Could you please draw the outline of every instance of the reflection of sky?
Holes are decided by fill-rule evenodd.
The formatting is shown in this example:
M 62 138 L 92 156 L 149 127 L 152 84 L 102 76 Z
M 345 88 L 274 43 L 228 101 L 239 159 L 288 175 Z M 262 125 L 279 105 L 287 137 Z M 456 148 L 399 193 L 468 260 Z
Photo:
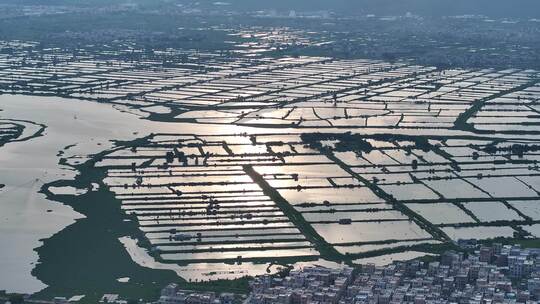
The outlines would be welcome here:
M 530 189 L 519 181 L 512 177 L 493 177 L 495 178 L 467 179 L 479 187 L 488 192 L 494 197 L 537 197 L 538 195 L 534 190 Z
M 446 198 L 488 198 L 489 196 L 485 193 L 474 187 L 470 184 L 462 180 L 456 179 L 450 180 L 440 180 L 424 181 L 425 184 L 436 191 L 442 195 Z
M 400 240 L 405 240 L 421 238 L 429 238 L 432 236 L 424 231 L 422 229 L 412 222 L 404 221 L 399 221 L 395 222 L 364 222 L 354 222 L 350 225 L 330 224 L 312 224 L 313 228 L 328 242 L 333 244 L 338 243 L 366 242 L 387 240 L 391 239 Z
M 353 261 L 356 264 L 361 265 L 371 263 L 373 263 L 378 266 L 383 266 L 388 265 L 395 261 L 405 261 L 414 259 L 432 254 L 422 252 L 412 251 L 408 251 L 406 252 L 398 253 L 385 255 L 374 257 L 361 259 Z
M 310 243 L 306 241 L 299 241 L 295 242 L 279 242 L 265 243 L 255 242 L 243 244 L 230 244 L 208 245 L 182 245 L 182 244 L 162 246 L 157 246 L 158 249 L 165 254 L 180 250 L 186 251 L 195 250 L 228 249 L 236 249 L 237 252 L 243 252 L 242 249 L 259 248 L 266 253 L 271 253 L 275 251 L 274 249 L 279 250 L 283 250 L 280 248 L 293 247 L 298 247 L 302 246 L 306 247 L 310 247 Z M 263 247 L 272 247 L 273 250 L 262 250 Z M 217 256 L 224 254 L 223 252 L 216 252 Z M 212 253 L 203 253 L 203 255 L 207 255 L 212 256 Z M 249 257 L 250 255 L 249 251 L 245 252 Z M 199 255 L 197 258 L 198 259 L 202 258 Z
M 347 173 L 336 164 L 325 164 L 323 165 L 296 165 L 274 166 L 255 166 L 255 170 L 260 174 L 284 174 L 289 175 L 294 174 L 298 174 L 300 179 L 304 178 L 323 177 L 321 178 L 332 177 L 349 177 L 351 176 Z
M 510 204 L 523 213 L 530 217 L 534 220 L 540 220 L 540 204 L 535 200 L 531 201 L 509 201 L 508 203 Z
M 404 184 L 400 185 L 393 185 L 381 186 L 379 187 L 388 193 L 393 195 L 397 200 L 404 200 L 427 199 L 438 199 L 439 196 L 422 184 Z
M 447 227 L 442 229 L 448 236 L 454 240 L 465 239 L 478 239 L 480 240 L 497 238 L 498 237 L 512 237 L 515 231 L 510 227 L 471 227 L 459 228 Z
M 326 200 L 333 204 L 343 204 L 373 202 L 383 202 L 383 200 L 379 198 L 364 186 L 363 188 L 336 188 L 314 189 L 304 189 L 300 191 L 294 190 L 279 190 L 280 194 L 290 203 L 294 205 L 309 202 L 321 203 Z
M 439 202 L 432 204 L 406 204 L 410 209 L 419 214 L 430 222 L 434 224 L 443 224 L 466 223 L 471 223 L 475 221 L 462 210 L 454 204 L 450 203 L 445 203 Z
M 292 223 L 288 222 L 283 222 L 279 223 L 269 223 L 265 224 L 261 223 L 254 224 L 254 223 L 242 225 L 243 224 L 232 224 L 225 227 L 221 225 L 203 224 L 205 225 L 182 227 L 175 227 L 179 233 L 184 231 L 185 232 L 203 232 L 207 230 L 216 229 L 225 229 L 223 228 L 232 229 L 266 229 L 279 227 L 280 228 L 284 227 L 289 228 L 296 227 Z M 141 230 L 145 232 L 159 231 L 163 231 L 163 227 L 140 227 Z
M 254 274 L 262 274 L 266 273 L 267 264 L 255 264 L 246 262 L 241 265 L 233 265 L 221 263 L 198 263 L 187 266 L 181 266 L 173 264 L 166 264 L 157 262 L 143 249 L 136 245 L 136 240 L 126 237 L 120 239 L 133 260 L 138 264 L 146 268 L 172 270 L 176 272 L 178 276 L 186 279 L 187 280 L 232 279 Z M 275 267 L 271 270 L 276 271 Z
M 165 254 L 161 254 L 162 258 L 169 261 L 186 261 L 193 260 L 216 259 L 236 259 L 239 255 L 243 258 L 267 258 L 270 260 L 274 258 L 285 257 L 317 256 L 319 255 L 316 250 L 310 248 L 306 249 L 282 249 L 270 250 L 248 251 L 207 252 L 203 253 L 183 253 Z
M 520 220 L 524 220 L 515 211 L 508 208 L 501 202 L 470 202 L 468 203 L 464 203 L 463 206 L 472 212 L 479 220 L 483 222 L 503 220 L 505 221 Z
M 348 211 L 344 212 L 322 213 L 304 213 L 303 215 L 305 219 L 309 222 L 324 221 L 339 221 L 340 219 L 349 218 L 353 220 L 368 220 L 391 219 L 407 219 L 407 217 L 402 214 L 398 211 L 392 210 L 387 211 L 371 212 L 356 212 Z M 356 209 L 354 205 L 350 209 Z

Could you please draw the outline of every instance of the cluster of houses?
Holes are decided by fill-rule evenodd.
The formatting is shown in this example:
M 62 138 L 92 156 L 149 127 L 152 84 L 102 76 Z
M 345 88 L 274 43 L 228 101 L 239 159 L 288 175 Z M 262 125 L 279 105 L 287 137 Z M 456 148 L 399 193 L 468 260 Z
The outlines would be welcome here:
M 266 275 L 257 277 L 251 282 L 252 292 L 248 300 L 251 304 L 263 304 L 278 303 L 282 304 L 365 303 L 375 304 L 406 303 L 422 304 L 431 303 L 536 303 L 540 296 L 540 268 L 538 263 L 539 249 L 523 249 L 518 246 L 504 246 L 496 244 L 491 247 L 483 247 L 468 255 L 451 251 L 444 253 L 438 261 L 426 262 L 417 260 L 408 262 L 398 262 L 385 266 L 377 266 L 373 264 L 364 265 L 356 272 L 351 268 L 332 269 L 321 267 L 309 267 L 299 270 L 293 270 L 286 277 L 280 278 Z

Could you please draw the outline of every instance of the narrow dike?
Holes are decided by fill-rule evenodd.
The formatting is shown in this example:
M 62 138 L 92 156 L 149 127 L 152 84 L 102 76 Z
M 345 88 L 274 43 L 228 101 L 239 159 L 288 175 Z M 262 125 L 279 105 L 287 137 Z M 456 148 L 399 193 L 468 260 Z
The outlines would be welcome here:
M 535 79 L 524 84 L 514 88 L 507 90 L 502 91 L 489 97 L 483 98 L 472 103 L 472 105 L 465 111 L 460 114 L 459 115 L 454 123 L 453 129 L 468 131 L 478 133 L 478 131 L 468 122 L 470 118 L 480 111 L 482 107 L 484 107 L 487 102 L 494 99 L 502 97 L 506 95 L 524 90 L 528 88 L 536 85 L 540 81 L 539 79 Z M 484 131 L 480 133 L 485 133 Z M 493 133 L 492 131 L 488 133 Z
M 245 172 L 263 191 L 268 197 L 270 197 L 281 210 L 300 231 L 305 236 L 307 240 L 314 244 L 315 248 L 321 254 L 321 258 L 331 261 L 341 262 L 347 259 L 335 249 L 331 244 L 327 243 L 325 239 L 317 233 L 313 227 L 307 222 L 300 212 L 297 211 L 280 193 L 267 183 L 267 182 L 259 173 L 255 171 L 251 165 L 244 165 L 243 168 Z

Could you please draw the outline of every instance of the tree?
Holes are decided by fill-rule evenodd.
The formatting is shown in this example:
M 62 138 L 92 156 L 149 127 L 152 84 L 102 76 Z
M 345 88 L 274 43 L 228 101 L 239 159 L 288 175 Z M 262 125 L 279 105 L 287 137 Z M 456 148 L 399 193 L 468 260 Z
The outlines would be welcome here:
M 24 303 L 24 297 L 21 295 L 11 295 L 9 298 L 9 302 L 13 304 L 20 304 Z

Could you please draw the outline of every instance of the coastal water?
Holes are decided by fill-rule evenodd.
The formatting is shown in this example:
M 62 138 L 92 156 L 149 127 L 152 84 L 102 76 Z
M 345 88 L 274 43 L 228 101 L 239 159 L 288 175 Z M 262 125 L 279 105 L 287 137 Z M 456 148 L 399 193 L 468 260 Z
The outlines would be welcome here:
M 44 184 L 61 179 L 71 179 L 76 173 L 69 167 L 59 165 L 59 158 L 71 155 L 88 155 L 102 151 L 112 146 L 111 140 L 130 140 L 158 132 L 186 133 L 195 132 L 239 132 L 246 129 L 231 127 L 225 130 L 223 126 L 218 127 L 154 122 L 145 120 L 136 115 L 121 111 L 107 104 L 52 97 L 41 97 L 10 95 L 0 95 L 0 119 L 13 119 L 30 121 L 47 126 L 41 136 L 18 142 L 12 142 L 0 148 L 0 184 L 7 185 L 0 192 L 0 271 L 9 275 L 0 276 L 0 289 L 10 292 L 33 293 L 47 287 L 30 273 L 40 258 L 34 250 L 41 245 L 41 240 L 50 237 L 83 216 L 63 204 L 47 200 L 39 191 Z M 31 136 L 41 128 L 28 123 L 23 137 Z M 58 153 L 66 149 L 64 156 Z

